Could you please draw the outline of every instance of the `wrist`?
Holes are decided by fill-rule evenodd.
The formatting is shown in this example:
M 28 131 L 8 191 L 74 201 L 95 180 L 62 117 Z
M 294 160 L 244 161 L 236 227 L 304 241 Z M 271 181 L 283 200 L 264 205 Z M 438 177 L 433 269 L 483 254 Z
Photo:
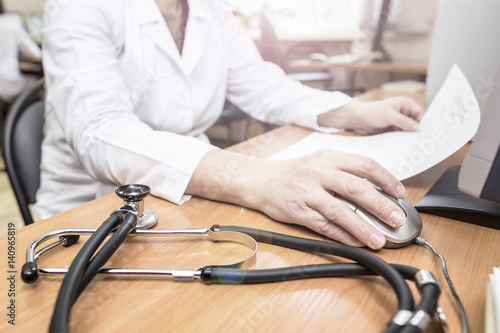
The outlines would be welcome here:
M 235 180 L 234 197 L 238 202 L 236 202 L 248 208 L 260 210 L 265 201 L 264 195 L 266 186 L 266 179 L 269 174 L 269 170 L 268 166 L 269 162 L 264 160 L 253 157 L 247 157 L 241 169 L 242 171 Z
M 223 150 L 213 150 L 206 154 L 197 167 L 186 190 L 186 193 L 213 200 L 222 201 L 245 206 L 251 208 L 259 207 L 259 201 L 260 179 L 265 172 L 265 165 L 266 161 L 253 157 Z
M 359 118 L 357 115 L 356 110 L 360 103 L 359 101 L 354 100 L 341 107 L 334 109 L 322 114 L 318 115 L 317 119 L 318 125 L 328 127 L 342 128 L 349 129 L 359 129 L 360 123 Z

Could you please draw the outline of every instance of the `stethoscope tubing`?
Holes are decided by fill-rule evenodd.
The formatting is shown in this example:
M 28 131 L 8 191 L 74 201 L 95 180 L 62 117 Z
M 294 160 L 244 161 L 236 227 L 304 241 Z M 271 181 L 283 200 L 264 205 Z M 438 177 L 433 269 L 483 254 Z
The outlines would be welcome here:
M 282 268 L 267 270 L 239 270 L 213 267 L 204 269 L 201 276 L 204 281 L 234 284 L 275 282 L 306 278 L 357 275 L 380 275 L 389 283 L 396 293 L 398 298 L 398 314 L 403 313 L 409 320 L 390 322 L 384 332 L 420 332 L 424 330 L 436 312 L 438 299 L 441 291 L 439 285 L 435 280 L 418 284 L 422 297 L 421 301 L 416 311 L 414 311 L 414 302 L 412 294 L 404 278 L 418 281 L 418 274 L 423 271 L 409 266 L 389 264 L 376 256 L 360 249 L 340 244 L 292 236 L 261 230 L 244 227 L 232 226 L 221 226 L 215 225 L 211 229 L 216 230 L 241 232 L 249 235 L 257 241 L 307 252 L 320 253 L 334 255 L 353 260 L 357 262 L 358 266 L 341 266 L 346 264 L 325 264 Z M 363 271 L 358 265 L 365 268 Z
M 419 269 L 402 265 L 389 264 L 376 256 L 363 250 L 340 244 L 285 235 L 262 230 L 243 227 L 214 225 L 209 231 L 215 232 L 233 232 L 245 234 L 257 241 L 308 252 L 334 255 L 353 260 L 358 263 L 344 263 L 309 265 L 261 270 L 247 270 L 210 265 L 202 267 L 197 270 L 198 277 L 206 283 L 241 284 L 266 283 L 325 277 L 347 277 L 371 275 L 381 275 L 393 287 L 398 299 L 398 315 L 402 314 L 404 320 L 392 320 L 384 332 L 419 332 L 425 329 L 420 320 L 411 325 L 410 319 L 417 313 L 421 314 L 429 320 L 436 311 L 440 290 L 438 282 L 419 285 L 421 300 L 415 312 L 412 294 L 405 279 L 416 281 Z M 131 233 L 137 217 L 132 214 L 125 215 L 116 213 L 117 217 L 113 218 L 114 214 L 94 233 L 84 245 L 68 270 L 65 279 L 66 280 L 75 262 L 85 266 L 83 273 L 78 271 L 69 277 L 72 284 L 64 289 L 64 281 L 58 299 L 51 324 L 51 331 L 56 332 L 67 331 L 71 307 L 84 289 L 98 273 L 141 274 L 172 274 L 172 270 L 122 269 L 106 269 L 102 268 L 119 246 Z M 62 244 L 76 242 L 75 235 L 68 235 L 65 240 L 50 245 L 36 253 L 34 252 L 35 244 L 26 258 L 33 260 L 32 265 L 37 268 L 36 260 L 43 254 Z M 95 251 L 110 233 L 114 234 L 95 256 L 90 260 Z M 120 219 L 126 216 L 119 228 L 115 229 Z M 76 273 L 81 274 L 77 283 L 75 277 Z M 70 304 L 63 312 L 60 307 Z M 197 233 L 208 229 L 195 229 Z M 59 269 L 56 273 L 61 273 L 66 269 Z M 60 306 L 59 297 L 64 297 Z M 47 240 L 40 238 L 40 242 Z
M 400 310 L 414 311 L 414 300 L 410 289 L 402 276 L 396 270 L 381 259 L 363 250 L 340 244 L 329 242 L 292 236 L 261 230 L 243 227 L 233 226 L 214 226 L 215 229 L 219 228 L 222 231 L 235 231 L 248 234 L 259 242 L 269 243 L 270 244 L 294 249 L 305 252 L 321 253 L 338 256 L 355 261 L 370 269 L 374 272 L 384 277 L 394 290 L 398 298 L 399 306 Z
M 79 294 L 88 284 L 97 273 L 94 265 L 89 269 L 89 264 L 96 261 L 90 259 L 116 226 L 120 224 L 118 231 L 114 234 L 112 238 L 121 230 L 128 230 L 130 227 L 129 233 L 133 228 L 138 218 L 132 214 L 124 215 L 120 213 L 112 213 L 109 217 L 84 244 L 71 264 L 60 289 L 51 321 L 49 331 L 56 333 L 69 331 L 69 324 L 71 309 Z M 121 243 L 119 243 L 116 237 L 112 244 L 117 249 Z M 102 259 L 107 254 L 99 256 Z M 104 246 L 98 254 L 103 252 Z M 111 238 L 107 243 L 111 243 Z M 82 280 L 85 276 L 86 280 Z
M 358 263 L 334 263 L 332 264 L 321 264 L 269 269 L 253 270 L 246 270 L 227 268 L 209 267 L 205 267 L 201 275 L 202 280 L 206 283 L 212 283 L 234 285 L 271 283 L 315 278 L 342 277 L 379 276 L 374 271 Z M 438 285 L 434 283 L 428 283 L 420 286 L 421 300 L 415 312 L 407 313 L 410 315 L 423 311 L 430 319 L 436 311 L 438 298 L 440 294 L 440 289 Z M 387 264 L 392 267 L 402 276 L 406 279 L 414 281 L 418 283 L 418 274 L 420 270 L 416 268 L 408 266 L 395 264 Z M 414 332 L 416 325 L 403 325 L 403 323 L 391 322 L 384 332 Z M 421 332 L 424 328 L 417 328 L 417 332 Z

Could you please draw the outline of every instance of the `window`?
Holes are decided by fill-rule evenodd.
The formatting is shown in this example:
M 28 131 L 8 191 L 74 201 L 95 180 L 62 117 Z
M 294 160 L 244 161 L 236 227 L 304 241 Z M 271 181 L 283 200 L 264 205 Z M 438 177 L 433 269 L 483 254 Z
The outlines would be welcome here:
M 242 15 L 250 29 L 252 29 L 252 19 L 256 16 L 263 10 L 269 12 L 273 19 L 273 24 L 280 39 L 285 40 L 289 39 L 308 40 L 352 40 L 355 36 L 358 30 L 363 15 L 362 6 L 363 0 L 221 0 L 232 7 Z

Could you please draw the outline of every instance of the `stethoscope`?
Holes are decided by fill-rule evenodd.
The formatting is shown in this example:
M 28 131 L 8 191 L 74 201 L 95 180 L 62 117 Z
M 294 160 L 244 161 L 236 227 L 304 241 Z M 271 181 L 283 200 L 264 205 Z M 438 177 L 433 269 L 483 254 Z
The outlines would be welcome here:
M 115 192 L 124 201 L 124 205 L 112 212 L 109 218 L 97 229 L 60 229 L 43 234 L 31 242 L 27 249 L 26 260 L 22 270 L 22 281 L 31 284 L 37 280 L 40 273 L 51 274 L 65 274 L 57 299 L 50 327 L 50 332 L 68 332 L 71 308 L 79 296 L 97 274 L 108 274 L 161 275 L 183 280 L 198 280 L 206 283 L 243 284 L 268 283 L 312 278 L 380 275 L 388 282 L 395 292 L 398 300 L 398 310 L 386 327 L 385 332 L 423 332 L 431 322 L 435 314 L 440 312 L 437 302 L 441 291 L 439 284 L 431 272 L 404 265 L 389 264 L 376 256 L 363 250 L 336 243 L 297 237 L 262 230 L 243 227 L 215 225 L 208 229 L 148 229 L 156 224 L 158 219 L 155 213 L 144 209 L 144 199 L 150 192 L 149 186 L 134 184 L 118 187 Z M 212 264 L 193 269 L 148 269 L 102 268 L 128 236 L 167 237 L 194 237 L 215 242 L 235 242 L 248 248 L 251 254 L 243 260 L 227 264 Z M 257 250 L 257 241 L 307 252 L 334 255 L 352 260 L 357 263 L 320 264 L 270 269 L 252 270 L 245 269 L 255 262 Z M 82 234 L 91 234 L 76 256 L 69 268 L 48 268 L 38 265 L 38 258 L 60 247 L 67 247 L 76 243 Z M 420 303 L 416 306 L 410 289 L 405 279 L 415 281 L 421 296 Z M 56 241 L 36 251 L 39 245 L 58 236 Z

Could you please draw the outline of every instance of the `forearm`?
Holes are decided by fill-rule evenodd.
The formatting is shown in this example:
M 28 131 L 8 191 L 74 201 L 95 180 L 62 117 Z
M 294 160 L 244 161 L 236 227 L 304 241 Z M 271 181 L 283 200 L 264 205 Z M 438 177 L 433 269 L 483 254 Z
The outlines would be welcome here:
M 255 176 L 260 174 L 259 170 L 263 167 L 266 161 L 253 157 L 224 150 L 214 150 L 207 153 L 202 159 L 198 165 L 190 181 L 186 190 L 186 194 L 194 195 L 217 201 L 222 201 L 236 204 L 251 208 L 257 208 L 256 180 Z
M 318 126 L 350 129 L 357 129 L 361 127 L 360 121 L 355 116 L 352 111 L 354 104 L 360 103 L 356 101 L 351 101 L 351 102 L 343 106 L 329 111 L 317 116 Z

